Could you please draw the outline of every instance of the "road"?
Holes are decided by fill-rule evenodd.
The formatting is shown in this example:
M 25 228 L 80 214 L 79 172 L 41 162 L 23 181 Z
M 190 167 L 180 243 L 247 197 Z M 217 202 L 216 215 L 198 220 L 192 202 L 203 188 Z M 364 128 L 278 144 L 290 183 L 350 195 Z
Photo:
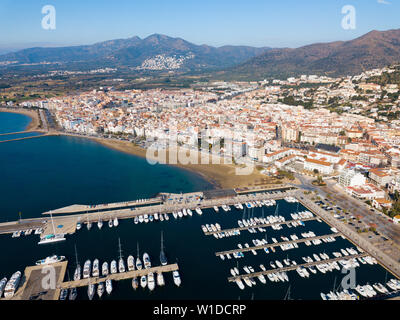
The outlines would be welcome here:
M 389 240 L 390 241 L 384 241 L 381 236 L 378 236 L 371 232 L 366 233 L 365 236 L 370 241 L 375 243 L 375 245 L 394 257 L 398 261 L 400 261 L 400 226 L 389 221 L 387 216 L 376 210 L 371 211 L 371 207 L 364 202 L 356 199 L 346 194 L 341 188 L 336 185 L 336 181 L 328 179 L 324 181 L 328 184 L 324 187 L 319 187 L 312 185 L 313 177 L 309 177 L 298 174 L 294 174 L 301 184 L 293 186 L 302 188 L 306 190 L 318 192 L 320 196 L 329 200 L 330 204 L 338 206 L 349 213 L 346 218 L 353 216 L 360 216 L 361 223 L 356 220 L 352 229 L 356 230 L 356 226 L 363 226 L 367 227 L 375 223 L 377 232 Z

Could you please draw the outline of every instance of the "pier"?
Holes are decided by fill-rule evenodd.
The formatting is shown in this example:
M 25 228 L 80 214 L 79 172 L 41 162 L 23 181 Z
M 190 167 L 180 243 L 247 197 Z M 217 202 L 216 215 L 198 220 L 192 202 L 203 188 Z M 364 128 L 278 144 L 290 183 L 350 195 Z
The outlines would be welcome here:
M 247 194 L 238 194 L 234 197 L 231 196 L 199 199 L 190 199 L 186 197 L 193 194 L 176 194 L 174 197 L 188 199 L 178 203 L 172 203 L 167 198 L 160 202 L 159 198 L 148 199 L 148 204 L 144 206 L 129 207 L 121 208 L 121 204 L 132 203 L 136 203 L 136 201 L 131 201 L 107 205 L 102 205 L 101 209 L 106 209 L 100 212 L 87 210 L 91 206 L 79 205 L 75 205 L 59 209 L 63 213 L 84 208 L 84 213 L 55 216 L 53 216 L 54 224 L 56 227 L 57 234 L 72 234 L 76 232 L 76 226 L 78 222 L 85 223 L 96 223 L 100 220 L 105 221 L 116 218 L 121 219 L 132 219 L 137 216 L 148 214 L 153 215 L 157 213 L 169 214 L 175 211 L 186 209 L 196 210 L 196 208 L 207 209 L 217 206 L 227 205 L 231 206 L 238 203 L 270 199 L 277 200 L 294 195 L 295 189 L 282 192 L 267 193 L 267 191 L 254 194 L 248 194 L 252 191 L 247 189 Z M 14 222 L 0 223 L 0 234 L 11 234 L 16 231 L 21 231 L 35 227 L 30 226 L 40 227 L 44 230 L 42 236 L 53 234 L 53 229 L 50 217 L 46 214 L 46 217 L 31 219 L 24 219 Z M 52 210 L 51 214 L 59 212 L 58 210 Z M 203 196 L 203 192 L 198 192 L 197 195 Z M 137 202 L 138 206 L 145 203 Z M 282 189 L 287 189 L 287 186 L 282 186 Z M 95 206 L 92 210 L 99 210 Z M 230 212 L 225 213 L 230 215 Z
M 169 264 L 171 265 L 152 267 L 153 268 L 131 271 L 126 272 L 122 273 L 109 274 L 108 276 L 104 277 L 88 278 L 75 281 L 64 282 L 59 285 L 60 289 L 66 289 L 82 287 L 88 286 L 90 284 L 98 284 L 105 281 L 110 280 L 117 281 L 126 280 L 142 276 L 146 276 L 150 273 L 154 273 L 155 275 L 159 273 L 166 273 L 175 271 L 179 270 L 178 264 Z
M 51 135 L 52 134 L 42 134 L 40 135 L 25 137 L 18 138 L 6 140 L 0 141 L 0 143 L 3 143 L 12 142 L 26 140 L 31 139 L 35 139 L 40 138 Z
M 284 245 L 303 243 L 308 241 L 312 242 L 314 240 L 320 240 L 328 238 L 335 238 L 341 236 L 341 235 L 337 233 L 333 233 L 335 234 L 332 234 L 321 236 L 312 237 L 308 238 L 304 238 L 296 240 L 287 241 L 274 243 L 258 246 L 253 246 L 248 248 L 244 247 L 241 250 L 240 248 L 231 250 L 216 252 L 216 256 L 231 254 L 242 252 L 248 252 L 254 250 L 262 250 L 265 248 L 273 248 L 278 247 L 282 245 Z
M 22 277 L 20 286 L 13 297 L 9 300 L 30 300 L 31 297 L 40 296 L 40 300 L 59 300 L 60 290 L 58 286 L 64 279 L 67 268 L 68 261 L 61 262 L 50 265 L 32 266 L 26 267 Z M 51 283 L 52 279 L 54 279 L 55 283 Z
M 228 233 L 234 231 L 243 231 L 248 230 L 254 228 L 261 228 L 270 227 L 274 225 L 287 225 L 293 223 L 291 222 L 296 222 L 300 221 L 304 222 L 311 221 L 319 219 L 315 217 L 311 217 L 309 218 L 305 218 L 294 220 L 290 220 L 282 222 L 271 223 L 265 224 L 260 224 L 244 227 L 239 227 L 235 228 L 225 229 L 214 231 L 208 231 L 203 234 L 207 235 L 211 235 L 221 233 Z
M 367 253 L 362 253 L 355 255 L 351 255 L 343 257 L 333 258 L 328 260 L 314 261 L 313 262 L 296 265 L 292 265 L 281 268 L 272 269 L 264 271 L 257 272 L 246 274 L 238 275 L 234 277 L 233 276 L 228 278 L 229 283 L 230 282 L 234 282 L 239 279 L 248 278 L 253 278 L 262 275 L 266 275 L 275 273 L 280 272 L 284 272 L 291 271 L 295 270 L 300 267 L 304 267 L 305 268 L 315 266 L 320 264 L 337 262 L 338 261 L 343 260 L 347 260 L 355 258 L 364 257 L 368 255 Z

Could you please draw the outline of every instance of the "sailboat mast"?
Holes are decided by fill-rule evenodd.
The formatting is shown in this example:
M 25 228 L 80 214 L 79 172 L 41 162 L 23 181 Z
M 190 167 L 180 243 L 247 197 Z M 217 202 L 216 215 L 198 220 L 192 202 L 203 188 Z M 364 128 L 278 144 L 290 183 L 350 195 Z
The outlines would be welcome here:
M 119 242 L 119 247 L 120 259 L 122 259 L 122 252 L 121 247 L 120 238 L 118 238 Z
M 78 263 L 78 258 L 77 253 L 76 244 L 74 245 L 75 249 L 75 254 L 76 262 L 76 266 L 78 266 L 79 262 Z
M 161 252 L 165 251 L 164 250 L 163 239 L 163 231 L 161 231 Z

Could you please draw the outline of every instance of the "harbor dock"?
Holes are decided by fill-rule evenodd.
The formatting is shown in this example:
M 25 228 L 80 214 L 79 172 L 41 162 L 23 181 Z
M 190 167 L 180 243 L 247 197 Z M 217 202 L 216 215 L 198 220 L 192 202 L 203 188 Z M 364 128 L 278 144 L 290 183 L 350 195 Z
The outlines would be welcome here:
M 147 269 L 138 270 L 121 273 L 109 274 L 108 276 L 104 277 L 88 278 L 75 281 L 64 282 L 60 284 L 60 289 L 66 289 L 82 287 L 88 286 L 90 282 L 90 284 L 98 284 L 105 281 L 110 280 L 117 281 L 126 280 L 138 277 L 145 276 L 151 273 L 155 273 L 154 274 L 171 272 L 180 270 L 178 264 L 172 264 L 168 265 L 154 267 Z
M 68 289 L 88 286 L 89 284 L 98 284 L 107 280 L 119 281 L 131 279 L 137 277 L 146 276 L 151 273 L 157 274 L 160 273 L 167 273 L 180 270 L 177 263 L 163 266 L 158 266 L 147 269 L 138 270 L 121 273 L 110 274 L 105 277 L 86 278 L 81 280 L 64 282 L 65 276 L 67 269 L 68 261 L 63 261 L 54 264 L 48 265 L 32 266 L 26 267 L 22 278 L 20 286 L 13 297 L 8 299 L 4 298 L 0 299 L 1 300 L 59 300 L 61 291 L 63 289 Z
M 49 266 L 48 265 L 32 266 L 26 267 L 22 279 L 22 283 L 14 296 L 14 297 L 9 300 L 30 300 L 31 297 L 38 296 L 42 300 L 58 300 L 60 295 L 60 289 L 59 285 L 64 279 L 67 269 L 68 261 L 64 261 L 62 262 L 56 263 Z M 55 282 L 51 283 L 54 278 Z
M 332 234 L 321 236 L 312 237 L 308 238 L 304 238 L 296 240 L 287 241 L 274 243 L 258 246 L 249 246 L 249 248 L 244 247 L 242 248 L 235 249 L 224 251 L 216 252 L 215 255 L 218 256 L 229 254 L 232 254 L 242 252 L 249 252 L 253 250 L 262 250 L 265 248 L 270 249 L 268 248 L 273 248 L 278 247 L 282 245 L 286 245 L 302 243 L 309 241 L 326 239 L 329 238 L 335 238 L 341 236 L 341 235 L 337 233 L 333 233 L 335 234 Z
M 221 233 L 228 233 L 234 231 L 243 231 L 248 230 L 254 228 L 263 228 L 270 227 L 277 224 L 282 225 L 287 225 L 300 220 L 298 219 L 299 220 L 290 220 L 282 222 L 276 223 L 259 224 L 250 226 L 239 227 L 235 228 L 225 229 L 214 231 L 208 231 L 203 234 L 207 235 L 211 235 Z M 300 219 L 303 222 L 311 221 L 319 219 L 316 217 L 311 217 L 309 218 L 304 218 Z
M 281 268 L 277 268 L 264 271 L 257 272 L 229 277 L 228 280 L 230 282 L 234 282 L 239 279 L 248 278 L 253 278 L 257 277 L 261 275 L 266 275 L 275 273 L 280 272 L 284 272 L 296 270 L 298 268 L 304 267 L 305 268 L 315 266 L 322 263 L 330 263 L 337 262 L 344 259 L 347 260 L 355 258 L 364 257 L 368 255 L 367 253 L 362 253 L 355 255 L 351 255 L 344 257 L 333 258 L 328 260 L 319 261 L 315 261 L 307 263 L 296 265 L 292 265 Z

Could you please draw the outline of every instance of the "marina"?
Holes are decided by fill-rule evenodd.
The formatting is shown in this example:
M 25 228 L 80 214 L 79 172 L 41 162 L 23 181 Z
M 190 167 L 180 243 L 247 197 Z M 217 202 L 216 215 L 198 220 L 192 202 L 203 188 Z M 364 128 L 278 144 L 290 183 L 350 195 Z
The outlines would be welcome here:
M 6 201 L 3 206 L 6 217 L 0 225 L 0 239 L 4 253 L 1 263 L 0 278 L 9 280 L 18 270 L 23 271 L 21 281 L 13 299 L 49 299 L 88 300 L 88 285 L 92 288 L 92 299 L 110 300 L 131 299 L 233 299 L 285 299 L 290 285 L 291 299 L 320 300 L 332 291 L 335 283 L 339 284 L 344 276 L 338 269 L 323 273 L 316 266 L 327 262 L 315 260 L 314 255 L 327 254 L 330 259 L 335 259 L 333 253 L 346 248 L 362 248 L 367 256 L 375 257 L 379 264 L 363 264 L 358 257 L 357 280 L 355 294 L 362 299 L 369 299 L 360 293 L 368 291 L 368 285 L 379 287 L 378 282 L 388 289 L 392 299 L 396 297 L 396 283 L 392 282 L 399 274 L 396 270 L 396 264 L 388 260 L 381 252 L 340 225 L 329 212 L 324 212 L 300 191 L 291 186 L 226 190 L 206 190 L 208 185 L 196 178 L 175 168 L 151 167 L 144 160 L 110 150 L 84 139 L 48 136 L 39 139 L 20 141 L 29 158 L 40 159 L 40 162 L 16 163 L 10 160 L 7 169 L 14 178 L 2 191 Z M 261 264 L 268 271 L 287 267 L 285 261 L 305 265 L 303 258 L 310 257 L 316 265 L 305 267 L 310 276 L 305 278 L 297 274 L 296 269 L 287 272 L 288 281 L 271 281 L 265 276 L 266 284 L 241 288 L 227 279 L 233 276 L 230 270 L 237 268 L 242 276 L 244 266 L 253 274 L 262 273 Z M 124 279 L 113 281 L 106 276 L 118 277 L 118 238 L 125 261 L 126 272 L 138 272 L 137 256 L 140 256 L 143 272 L 163 264 L 153 262 L 150 269 L 144 268 L 143 253 L 148 253 L 151 259 L 159 257 L 163 247 L 168 266 L 178 264 L 182 280 L 169 272 L 161 276 L 153 271 L 153 276 Z M 44 266 L 25 267 L 52 255 L 65 256 L 65 260 L 56 264 L 60 292 L 44 290 L 40 286 Z M 237 221 L 261 219 L 276 215 L 285 219 L 277 224 L 279 228 L 259 223 L 241 228 Z M 293 234 L 300 239 L 302 233 L 325 239 L 334 237 L 335 241 L 310 246 L 292 239 Z M 82 278 L 85 261 L 91 260 L 90 273 L 96 258 L 99 262 L 99 277 Z M 246 255 L 237 259 L 231 254 L 222 261 L 215 253 L 234 251 L 240 243 Z M 58 177 L 54 184 L 61 183 L 66 186 L 62 191 L 40 184 L 43 179 L 51 181 L 46 172 Z M 66 240 L 38 246 L 41 238 L 55 234 Z M 12 143 L 2 145 L 2 155 L 6 158 L 15 152 Z M 23 203 L 18 195 L 30 196 L 29 206 L 23 206 L 15 213 L 15 203 Z M 19 173 L 22 167 L 25 172 L 31 172 L 35 184 L 28 184 Z M 56 162 L 63 168 L 72 163 L 79 163 L 79 168 L 71 167 L 67 174 L 52 166 Z M 273 238 L 294 248 L 281 251 L 280 246 L 264 247 L 274 243 Z M 294 219 L 292 215 L 307 211 L 311 211 L 314 217 Z M 208 224 L 221 227 L 205 235 L 201 227 Z M 62 289 L 61 284 L 69 286 L 73 280 L 84 286 Z M 136 270 L 129 270 L 128 258 L 133 255 Z M 241 234 L 216 238 L 213 234 L 228 234 L 234 231 Z M 81 277 L 75 280 L 75 272 L 79 264 Z M 103 277 L 103 265 L 106 261 L 108 274 Z M 40 165 L 45 165 L 48 170 L 34 171 Z M 148 181 L 152 183 L 136 184 L 131 181 Z M 269 242 L 256 245 L 253 240 Z M 73 203 L 82 204 L 71 209 Z M 146 290 L 141 290 L 142 284 L 146 284 Z M 163 245 L 159 243 L 163 232 Z M 260 206 L 256 201 L 266 203 Z M 283 280 L 285 271 L 281 271 Z
M 169 287 L 167 273 L 173 273 L 179 270 L 177 263 L 168 264 L 165 253 L 163 229 L 171 230 L 174 225 L 179 231 L 183 224 L 190 224 L 207 245 L 197 249 L 210 258 L 211 247 L 225 247 L 225 249 L 214 251 L 213 256 L 222 258 L 211 264 L 215 267 L 220 264 L 228 275 L 231 268 L 231 276 L 225 278 L 225 282 L 220 278 L 220 285 L 238 284 L 239 295 L 243 295 L 248 289 L 252 292 L 262 290 L 269 292 L 268 287 L 256 285 L 253 279 L 258 279 L 264 286 L 269 279 L 270 285 L 277 286 L 276 281 L 283 283 L 289 281 L 292 285 L 301 279 L 313 282 L 313 279 L 329 278 L 358 261 L 357 274 L 366 268 L 378 268 L 377 262 L 368 264 L 366 259 L 372 255 L 357 246 L 353 249 L 342 233 L 334 227 L 326 225 L 318 216 L 310 215 L 311 207 L 306 208 L 300 203 L 276 199 L 277 204 L 280 208 L 278 214 L 275 206 L 258 206 L 250 211 L 246 204 L 250 199 L 266 197 L 265 193 L 260 193 L 257 197 L 245 195 L 248 201 L 244 201 L 241 209 L 237 201 L 232 205 L 224 199 L 224 208 L 220 201 L 218 206 L 213 201 L 214 205 L 201 209 L 201 214 L 194 209 L 191 216 L 186 210 L 186 218 L 182 212 L 182 218 L 171 216 L 169 222 L 160 220 L 160 215 L 150 223 L 149 215 L 135 225 L 133 219 L 123 219 L 117 227 L 94 229 L 83 228 L 71 236 L 80 238 L 81 235 L 89 236 L 93 234 L 99 236 L 103 233 L 113 231 L 117 237 L 114 246 L 118 259 L 111 262 L 111 273 L 108 268 L 110 260 L 104 261 L 102 256 L 91 261 L 96 261 L 97 268 L 93 268 L 93 263 L 86 268 L 89 272 L 81 278 L 61 282 L 51 296 L 61 298 L 66 294 L 64 290 L 70 290 L 70 294 L 77 295 L 77 299 L 100 297 L 104 299 L 118 295 L 115 287 L 117 282 L 130 283 L 130 288 L 139 295 L 143 294 L 136 291 L 138 287 L 147 287 L 155 299 L 157 292 Z M 127 245 L 120 236 L 124 229 L 139 228 L 147 229 L 154 226 L 161 236 L 161 245 L 153 249 L 160 252 L 160 266 L 155 267 L 149 262 L 146 251 L 141 254 L 138 243 L 125 249 Z M 256 232 L 241 233 L 233 237 L 213 238 L 208 235 L 220 233 L 228 233 L 240 227 L 222 229 L 221 224 L 228 226 L 246 220 L 253 226 L 242 227 L 241 232 L 255 227 Z M 186 260 L 188 255 L 181 251 L 180 263 L 186 270 L 190 265 Z M 215 230 L 207 233 L 200 229 L 200 225 L 214 226 Z M 314 299 L 321 299 L 324 289 L 314 291 Z M 390 276 L 386 274 L 388 281 L 374 281 L 380 289 L 379 283 L 388 283 L 395 288 L 395 284 L 389 283 Z M 278 222 L 267 224 L 262 222 L 272 216 Z M 339 298 L 347 299 L 353 295 L 342 292 Z M 241 274 L 239 270 L 239 260 L 247 272 Z M 137 252 L 124 258 L 122 252 L 133 252 Z M 368 299 L 355 290 L 358 299 Z M 193 280 L 185 274 L 185 281 L 193 284 Z M 302 225 L 289 226 L 296 221 L 303 221 Z M 324 299 L 334 299 L 328 290 L 329 296 L 324 295 Z M 306 270 L 309 276 L 301 276 L 302 270 Z M 361 282 L 358 289 L 363 292 L 362 286 L 367 284 Z M 77 252 L 72 255 L 78 264 Z M 389 290 L 390 295 L 396 294 L 397 290 Z M 171 250 L 171 239 L 168 240 L 169 253 Z M 124 259 L 123 269 L 118 261 Z M 87 293 L 81 291 L 86 287 L 90 289 Z M 382 268 L 380 273 L 383 278 L 385 272 Z M 280 228 L 271 228 L 278 223 Z M 25 295 L 16 294 L 16 299 Z M 180 280 L 173 283 L 176 288 Z M 106 288 L 113 293 L 107 295 Z M 169 281 L 176 279 L 172 275 Z M 265 232 L 257 228 L 265 228 Z M 264 267 L 262 269 L 250 265 Z M 72 274 L 74 269 L 68 268 Z M 216 205 L 220 210 L 214 210 Z M 77 290 L 76 294 L 70 289 Z

